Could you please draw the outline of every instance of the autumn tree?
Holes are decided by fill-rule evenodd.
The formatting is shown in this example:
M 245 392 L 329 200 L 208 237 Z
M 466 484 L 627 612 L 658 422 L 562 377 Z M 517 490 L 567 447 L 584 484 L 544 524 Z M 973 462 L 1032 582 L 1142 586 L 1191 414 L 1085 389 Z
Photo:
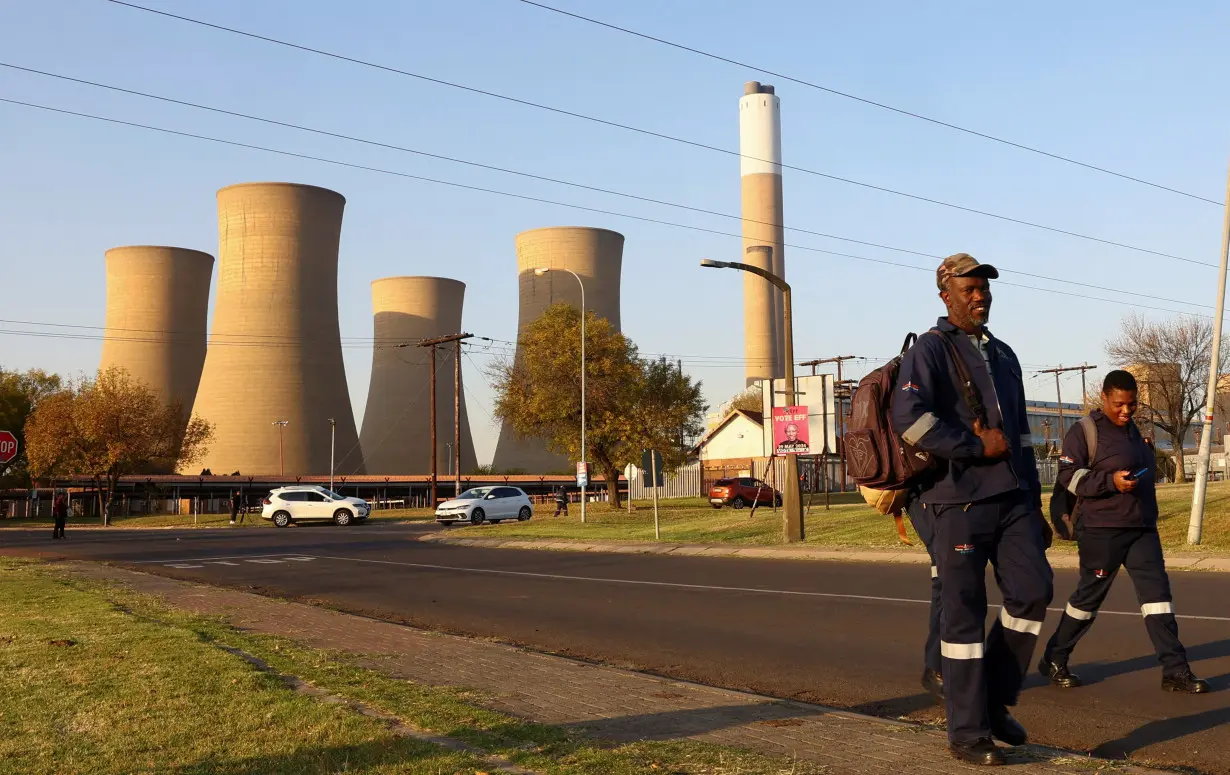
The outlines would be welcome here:
M 116 488 L 122 476 L 189 465 L 202 457 L 214 435 L 212 425 L 198 416 L 186 419 L 184 410 L 178 404 L 165 405 L 157 393 L 119 367 L 100 371 L 95 379 L 81 379 L 41 401 L 28 420 L 25 429 L 30 470 L 33 476 L 82 475 L 92 477 L 103 486 L 99 495 L 103 524 L 109 524 Z
M 0 429 L 12 432 L 18 441 L 18 456 L 7 464 L 0 464 L 0 486 L 25 486 L 28 482 L 28 468 L 25 447 L 24 426 L 29 416 L 42 400 L 60 388 L 60 377 L 34 368 L 24 372 L 0 369 Z
M 1143 426 L 1163 431 L 1170 439 L 1175 459 L 1175 481 L 1186 481 L 1184 466 L 1184 441 L 1194 421 L 1203 411 L 1208 383 L 1213 334 L 1212 320 L 1185 316 L 1161 322 L 1151 322 L 1138 315 L 1130 315 L 1123 320 L 1119 335 L 1106 343 L 1106 353 L 1116 365 L 1132 372 L 1138 381 Z M 1221 363 L 1226 364 L 1226 355 L 1222 354 Z
M 618 477 L 625 466 L 639 460 L 642 449 L 653 448 L 662 453 L 668 469 L 684 462 L 687 441 L 701 432 L 705 406 L 699 385 L 667 362 L 642 360 L 634 343 L 611 327 L 608 321 L 589 312 L 586 319 L 586 457 L 603 473 L 614 508 L 620 508 Z M 521 333 L 517 358 L 496 362 L 490 370 L 496 394 L 494 415 L 520 436 L 543 439 L 550 450 L 579 460 L 581 451 L 580 313 L 567 304 L 555 304 Z
M 750 412 L 760 414 L 763 410 L 763 393 L 761 388 L 757 386 L 752 386 L 734 396 L 729 403 L 729 411 L 739 411 Z

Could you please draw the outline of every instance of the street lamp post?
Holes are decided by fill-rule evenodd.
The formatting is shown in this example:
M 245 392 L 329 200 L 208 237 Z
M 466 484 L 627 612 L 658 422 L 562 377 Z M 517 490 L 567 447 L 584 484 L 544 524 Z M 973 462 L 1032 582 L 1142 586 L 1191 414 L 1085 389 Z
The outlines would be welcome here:
M 701 266 L 709 268 L 728 268 L 753 273 L 765 279 L 782 291 L 783 299 L 785 401 L 788 406 L 796 404 L 793 350 L 791 286 L 782 278 L 761 268 L 746 263 L 717 261 L 710 259 L 701 259 Z M 785 458 L 784 495 L 784 533 L 787 542 L 800 542 L 804 540 L 804 528 L 797 458 L 796 454 L 786 454 Z M 749 250 L 757 249 L 761 246 L 752 246 Z M 764 418 L 770 423 L 772 418 Z
M 580 276 L 571 270 L 565 269 L 558 269 L 572 275 L 577 281 L 580 287 L 581 297 L 581 353 L 580 358 L 581 392 L 580 402 L 581 410 L 581 464 L 586 473 L 585 483 L 581 484 L 581 522 L 586 523 L 587 490 L 588 474 L 586 436 L 586 370 L 585 366 L 586 338 L 586 312 L 584 284 Z M 541 267 L 534 270 L 535 276 L 542 276 L 553 270 L 549 267 Z
M 331 444 L 330 467 L 330 473 L 329 488 L 331 492 L 333 491 L 335 466 L 335 440 L 336 422 L 334 418 L 329 418 L 329 422 L 331 427 Z
M 279 427 L 279 455 L 280 477 L 285 477 L 284 468 L 283 441 L 283 429 L 289 424 L 289 420 L 278 420 L 271 423 Z

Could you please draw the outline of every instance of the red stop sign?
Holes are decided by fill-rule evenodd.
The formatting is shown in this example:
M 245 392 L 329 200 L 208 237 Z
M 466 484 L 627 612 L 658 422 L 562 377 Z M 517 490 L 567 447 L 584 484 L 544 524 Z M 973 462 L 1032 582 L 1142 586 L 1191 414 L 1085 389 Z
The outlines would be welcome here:
M 14 434 L 6 430 L 0 430 L 0 464 L 6 464 L 10 462 L 17 456 L 18 446 L 18 442 Z

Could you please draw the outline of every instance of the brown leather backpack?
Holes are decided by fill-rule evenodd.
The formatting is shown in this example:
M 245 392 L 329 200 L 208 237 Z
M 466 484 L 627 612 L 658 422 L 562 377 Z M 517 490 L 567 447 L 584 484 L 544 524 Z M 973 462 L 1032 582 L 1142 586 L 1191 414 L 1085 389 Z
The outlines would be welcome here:
M 849 426 L 844 436 L 848 472 L 858 485 L 875 490 L 906 490 L 919 483 L 936 470 L 940 463 L 934 456 L 900 438 L 892 426 L 892 404 L 897 392 L 897 382 L 903 356 L 918 338 L 912 332 L 905 339 L 899 356 L 863 377 L 853 395 Z M 986 415 L 980 396 L 964 361 L 958 353 L 950 335 L 931 329 L 945 344 L 959 376 L 963 395 L 974 414 L 986 425 Z

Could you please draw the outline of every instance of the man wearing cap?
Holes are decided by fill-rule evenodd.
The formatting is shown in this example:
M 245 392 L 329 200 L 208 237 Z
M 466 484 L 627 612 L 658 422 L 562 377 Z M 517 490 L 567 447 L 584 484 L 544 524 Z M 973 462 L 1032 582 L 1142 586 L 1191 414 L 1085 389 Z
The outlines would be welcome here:
M 1052 572 L 1045 555 L 1050 533 L 1041 513 L 1041 490 L 1026 413 L 1021 367 L 1012 349 L 986 331 L 992 300 L 989 280 L 999 277 L 996 269 L 960 252 L 943 260 L 935 279 L 948 313 L 904 355 L 892 408 L 892 423 L 902 439 L 939 459 L 940 467 L 920 491 L 918 508 L 927 510 L 934 529 L 932 551 L 938 572 L 943 612 L 939 645 L 951 751 L 958 760 L 994 766 L 1005 761 L 993 738 L 1013 746 L 1026 743 L 1026 732 L 1007 710 L 1015 704 L 1053 593 Z M 989 632 L 984 631 L 987 608 L 985 573 L 987 562 L 993 564 L 1005 604 Z

